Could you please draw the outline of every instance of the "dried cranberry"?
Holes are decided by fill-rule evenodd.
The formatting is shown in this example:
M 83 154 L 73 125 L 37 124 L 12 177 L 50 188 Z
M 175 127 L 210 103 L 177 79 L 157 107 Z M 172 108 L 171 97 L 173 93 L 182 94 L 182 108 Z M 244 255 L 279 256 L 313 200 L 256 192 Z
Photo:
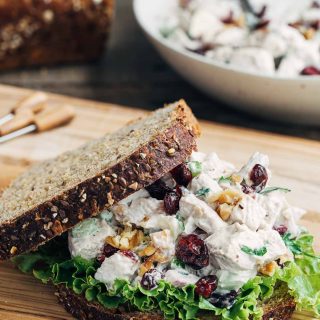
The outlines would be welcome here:
M 119 250 L 120 249 L 118 249 L 114 247 L 109 244 L 105 244 L 101 253 L 97 258 L 97 260 L 101 263 L 107 258 L 111 256 Z
M 317 21 L 314 21 L 311 25 L 312 28 L 316 30 L 319 30 L 320 28 L 320 20 L 315 20 Z
M 186 264 L 197 270 L 202 268 L 208 266 L 209 262 L 209 256 L 207 247 L 204 241 L 198 236 L 194 234 L 190 234 L 185 236 L 181 236 L 178 241 L 176 248 L 176 257 Z
M 122 254 L 127 257 L 136 262 L 138 261 L 138 259 L 136 255 L 133 251 L 127 250 L 122 250 L 121 253 Z
M 146 187 L 146 190 L 149 192 L 150 196 L 159 200 L 163 200 L 166 194 L 167 193 L 171 191 L 171 190 L 165 183 L 165 182 L 160 179 L 159 179 L 152 184 Z
M 242 190 L 245 194 L 249 194 L 254 192 L 254 190 L 244 182 L 241 183 Z
M 257 192 L 260 192 L 264 188 L 266 184 L 268 179 L 268 175 L 267 171 L 265 167 L 259 164 L 256 164 L 252 169 L 250 174 L 250 178 L 253 183 L 254 184 L 250 187 Z
M 165 195 L 164 200 L 164 209 L 167 214 L 172 215 L 176 214 L 179 209 L 179 202 L 181 198 L 182 194 L 181 195 L 181 190 L 177 185 L 176 189 L 169 192 Z
M 141 279 L 140 283 L 142 287 L 143 288 L 147 290 L 151 290 L 157 287 L 157 285 L 158 281 L 162 279 L 163 275 L 161 272 L 156 269 L 150 269 L 149 271 L 145 272 Z
M 195 291 L 198 295 L 202 296 L 205 298 L 209 298 L 216 289 L 217 287 L 218 282 L 218 278 L 214 275 L 207 275 L 209 276 L 205 276 L 198 280 L 195 285 L 196 286 Z
M 109 257 L 111 256 L 118 251 L 118 250 L 119 249 L 114 247 L 109 244 L 105 244 L 105 245 L 103 249 L 103 255 L 104 253 L 105 257 Z
M 301 22 L 299 21 L 295 21 L 297 22 L 288 23 L 289 26 L 293 28 L 298 29 L 301 27 Z
M 275 229 L 282 237 L 286 232 L 287 234 L 288 228 L 286 226 L 282 225 L 281 225 L 277 227 L 274 227 L 274 231 Z
M 265 5 L 263 5 L 260 11 L 255 13 L 255 15 L 256 17 L 261 19 L 262 18 L 265 16 L 267 10 L 267 6 Z
M 171 173 L 174 179 L 177 183 L 178 184 L 187 187 L 187 186 L 190 182 L 192 179 L 192 173 L 186 164 L 181 164 L 175 168 L 171 171 Z
M 226 24 L 233 24 L 235 23 L 234 14 L 232 10 L 230 10 L 229 15 L 226 17 L 221 19 L 221 23 L 222 22 Z
M 213 46 L 209 44 L 204 44 L 199 47 L 195 49 L 189 49 L 189 51 L 202 55 L 205 55 L 206 52 L 213 49 Z
M 266 20 L 262 20 L 258 22 L 258 23 L 253 26 L 253 29 L 256 30 L 262 29 L 267 27 L 270 23 L 270 20 L 264 19 Z
M 179 3 L 180 7 L 185 8 L 183 9 L 187 8 L 191 1 L 192 0 L 179 0 Z
M 317 68 L 313 66 L 310 66 L 306 67 L 302 70 L 300 74 L 303 75 L 311 76 L 320 75 L 320 69 Z
M 97 261 L 101 264 L 103 263 L 106 257 L 107 256 L 105 256 L 102 254 L 101 254 L 97 257 Z
M 223 294 L 213 293 L 209 299 L 209 302 L 216 307 L 221 308 L 228 308 L 232 306 L 233 305 L 238 294 L 239 293 L 234 290 L 233 290 L 225 294 Z

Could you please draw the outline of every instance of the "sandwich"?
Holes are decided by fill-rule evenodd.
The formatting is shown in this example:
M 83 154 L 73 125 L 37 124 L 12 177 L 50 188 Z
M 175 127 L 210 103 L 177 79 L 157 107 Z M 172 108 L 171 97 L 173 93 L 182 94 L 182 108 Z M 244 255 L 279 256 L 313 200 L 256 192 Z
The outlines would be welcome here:
M 37 164 L 17 179 L 2 193 L 0 201 L 0 256 L 2 260 L 11 258 L 21 271 L 32 274 L 41 281 L 55 285 L 59 302 L 77 319 L 220 319 L 224 320 L 267 319 L 287 320 L 291 318 L 294 310 L 302 308 L 320 315 L 320 261 L 313 249 L 313 237 L 297 223 L 304 211 L 289 204 L 286 199 L 287 188 L 275 187 L 270 182 L 271 175 L 268 156 L 256 152 L 243 167 L 238 169 L 213 153 L 206 154 L 197 151 L 196 139 L 200 132 L 198 123 L 186 103 L 182 100 L 155 111 L 145 118 L 133 122 L 116 132 L 47 161 Z

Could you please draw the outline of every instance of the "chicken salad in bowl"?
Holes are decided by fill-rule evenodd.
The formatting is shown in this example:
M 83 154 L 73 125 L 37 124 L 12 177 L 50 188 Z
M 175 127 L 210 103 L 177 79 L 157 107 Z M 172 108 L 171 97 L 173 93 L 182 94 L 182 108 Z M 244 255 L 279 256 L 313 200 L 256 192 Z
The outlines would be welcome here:
M 265 42 L 265 45 L 272 48 L 272 54 L 261 47 L 241 47 L 240 54 L 234 55 L 233 49 L 226 46 L 221 46 L 208 50 L 207 55 L 217 55 L 217 59 L 205 56 L 203 51 L 206 47 L 200 49 L 194 46 L 194 41 L 189 38 L 184 31 L 175 28 L 176 24 L 181 22 L 176 17 L 177 12 L 184 12 L 184 9 L 179 8 L 179 1 L 163 0 L 155 0 L 151 2 L 143 0 L 134 0 L 134 11 L 138 22 L 148 38 L 166 61 L 184 78 L 200 90 L 217 100 L 242 110 L 277 121 L 308 124 L 318 124 L 320 117 L 319 103 L 320 99 L 319 83 L 320 79 L 318 76 L 304 76 L 299 74 L 305 68 L 304 73 L 316 73 L 318 57 L 313 48 L 301 53 L 303 63 L 295 55 L 288 54 L 288 58 L 283 56 L 287 49 L 287 42 L 292 40 L 285 41 L 275 32 L 266 32 L 262 30 L 257 30 L 254 41 Z M 306 42 L 304 36 L 295 28 L 285 25 L 282 32 L 285 39 L 296 38 L 297 43 Z M 231 38 L 243 32 L 228 24 L 225 31 Z M 174 40 L 174 29 L 186 40 L 191 50 L 186 49 L 178 40 Z M 259 1 L 260 5 L 255 10 L 261 12 L 264 4 L 275 3 L 275 0 Z M 235 56 L 232 64 L 223 62 L 231 54 Z M 252 53 L 252 49 L 257 50 L 262 54 L 260 59 L 256 53 Z M 240 59 L 240 64 L 245 64 L 244 69 L 238 66 L 237 60 Z M 266 19 L 272 11 L 266 9 L 265 14 Z M 280 76 L 279 61 L 283 63 Z M 318 41 L 316 36 L 309 43 Z M 267 69 L 271 72 L 256 72 Z M 294 68 L 290 68 L 291 62 L 294 62 Z M 236 0 L 230 0 L 226 3 L 237 2 Z M 302 1 L 295 1 L 294 4 L 298 5 Z M 224 14 L 229 15 L 228 7 Z M 283 1 L 281 7 L 289 2 Z M 261 38 L 260 34 L 269 36 Z M 188 5 L 194 1 L 186 1 Z M 267 68 L 263 61 L 267 61 Z M 278 56 L 275 60 L 272 55 Z M 210 1 L 216 4 L 216 0 Z

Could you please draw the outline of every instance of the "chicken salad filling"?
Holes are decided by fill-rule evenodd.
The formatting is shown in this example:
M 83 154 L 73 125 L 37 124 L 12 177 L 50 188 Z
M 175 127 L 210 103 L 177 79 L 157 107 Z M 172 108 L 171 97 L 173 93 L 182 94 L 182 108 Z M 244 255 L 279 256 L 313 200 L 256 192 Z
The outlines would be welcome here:
M 291 206 L 286 201 L 282 190 L 276 190 L 267 194 L 259 193 L 266 188 L 271 174 L 268 168 L 268 157 L 257 152 L 239 172 L 231 164 L 220 160 L 214 152 L 208 155 L 195 151 L 188 162 L 178 167 L 176 171 L 150 186 L 135 193 L 101 214 L 98 218 L 93 218 L 86 220 L 69 232 L 69 244 L 70 252 L 73 257 L 80 256 L 86 259 L 98 258 L 102 263 L 94 277 L 111 288 L 114 282 L 118 278 L 140 283 L 143 275 L 151 269 L 157 270 L 162 278 L 176 286 L 183 286 L 196 283 L 203 277 L 210 275 L 217 276 L 217 292 L 224 293 L 231 290 L 238 290 L 250 279 L 270 264 L 271 268 L 277 268 L 276 260 L 283 262 L 293 260 L 293 255 L 286 246 L 276 227 L 286 228 L 293 236 L 298 236 L 300 231 L 297 221 L 304 211 Z M 110 246 L 116 250 L 110 257 L 104 253 Z M 171 263 L 174 258 L 184 263 L 184 267 Z M 182 178 L 185 185 L 178 184 Z M 277 211 L 271 209 L 276 205 Z
M 243 5 L 243 1 L 235 0 L 180 0 L 178 6 L 164 17 L 160 28 L 161 34 L 170 41 L 188 50 L 205 56 L 210 59 L 238 67 L 243 70 L 268 75 L 274 75 L 282 77 L 293 77 L 299 75 L 320 75 L 320 2 L 311 0 L 301 1 L 270 1 L 252 0 L 248 1 L 249 7 Z
M 302 284 L 291 284 L 299 274 L 305 278 L 320 273 L 320 262 L 314 254 L 310 237 L 297 223 L 305 211 L 289 204 L 285 196 L 289 189 L 274 187 L 270 184 L 271 174 L 268 157 L 256 152 L 239 171 L 231 164 L 219 159 L 215 153 L 206 154 L 194 151 L 189 159 L 164 177 L 146 188 L 135 193 L 104 211 L 99 216 L 85 220 L 69 231 L 67 241 L 69 260 L 65 256 L 53 258 L 40 248 L 37 253 L 23 255 L 14 259 L 23 271 L 33 271 L 35 276 L 45 282 L 66 283 L 77 293 L 84 293 L 88 300 L 95 300 L 107 307 L 117 307 L 125 302 L 141 311 L 160 309 L 167 319 L 196 319 L 199 312 L 212 312 L 221 315 L 223 319 L 234 319 L 235 310 L 243 309 L 241 320 L 251 316 L 259 320 L 263 312 L 256 302 L 270 296 L 278 283 L 285 284 L 292 292 L 299 304 L 302 300 L 296 287 Z M 45 270 L 36 268 L 38 262 L 44 259 L 49 268 Z M 319 294 L 314 302 L 308 302 L 313 312 L 320 301 Z M 314 264 L 315 259 L 317 266 L 309 276 L 310 268 L 305 266 L 306 262 Z M 300 258 L 303 262 L 301 267 L 297 262 Z

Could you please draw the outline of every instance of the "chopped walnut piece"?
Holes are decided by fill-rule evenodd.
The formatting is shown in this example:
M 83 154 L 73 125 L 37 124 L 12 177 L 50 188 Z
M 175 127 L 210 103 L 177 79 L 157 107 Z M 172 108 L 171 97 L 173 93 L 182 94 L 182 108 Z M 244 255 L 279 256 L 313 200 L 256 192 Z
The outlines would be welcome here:
M 232 174 L 231 176 L 231 180 L 235 183 L 241 183 L 243 179 L 242 176 L 236 174 Z
M 303 32 L 303 36 L 304 36 L 306 40 L 310 40 L 314 38 L 315 34 L 315 29 L 313 28 L 309 28 Z
M 210 197 L 209 198 L 208 200 L 210 204 L 215 204 L 215 202 L 218 206 L 222 204 L 226 204 L 235 206 L 242 198 L 241 194 L 237 191 L 232 189 L 227 189 L 223 191 Z
M 233 207 L 234 206 L 224 203 L 217 208 L 217 211 L 222 220 L 227 221 L 232 213 Z
M 271 276 L 273 276 L 275 272 L 278 267 L 277 263 L 275 261 L 271 261 L 273 262 L 270 262 L 262 266 L 259 270 L 260 273 L 264 275 Z
M 153 266 L 154 266 L 152 261 L 150 260 L 146 260 L 145 262 L 141 264 L 139 271 L 139 276 L 143 276 L 146 272 L 153 268 Z
M 110 236 L 106 238 L 106 243 L 110 244 L 112 246 L 121 250 L 131 250 L 133 249 L 142 243 L 144 239 L 144 235 L 142 231 L 136 229 L 132 230 L 131 227 L 126 227 L 119 235 L 115 236 Z
M 138 255 L 141 257 L 145 256 L 149 256 L 153 255 L 156 251 L 156 248 L 152 246 L 147 246 L 147 247 L 138 252 Z

